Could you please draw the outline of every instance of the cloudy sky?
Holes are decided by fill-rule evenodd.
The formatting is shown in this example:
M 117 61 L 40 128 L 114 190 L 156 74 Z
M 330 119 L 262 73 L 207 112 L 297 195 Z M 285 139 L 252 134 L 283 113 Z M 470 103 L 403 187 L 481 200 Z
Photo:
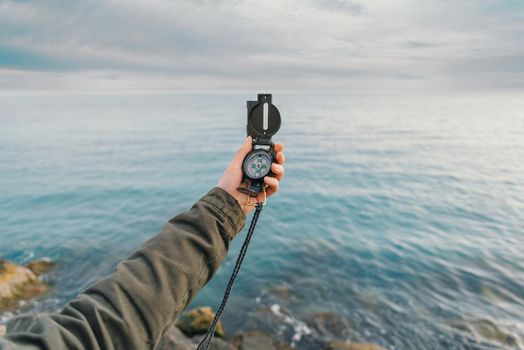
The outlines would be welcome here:
M 0 0 L 0 92 L 92 92 L 239 91 L 243 90 L 365 92 L 448 91 L 524 91 L 524 0 L 271 0 L 76 0 L 54 0 L 22 1 Z

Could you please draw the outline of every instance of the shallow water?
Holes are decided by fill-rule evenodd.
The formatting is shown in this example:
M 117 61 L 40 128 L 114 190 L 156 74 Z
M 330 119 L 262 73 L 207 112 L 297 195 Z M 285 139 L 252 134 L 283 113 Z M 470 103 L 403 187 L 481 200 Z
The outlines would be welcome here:
M 514 96 L 400 97 L 280 95 L 273 97 L 283 116 L 283 127 L 275 139 L 286 144 L 287 172 L 280 195 L 272 199 L 262 215 L 257 232 L 223 318 L 232 333 L 244 327 L 261 306 L 287 316 L 277 330 L 289 342 L 294 334 L 298 348 L 306 348 L 309 329 L 304 322 L 317 312 L 335 312 L 343 320 L 344 330 L 331 336 L 378 343 L 389 349 L 512 349 L 524 347 L 524 100 Z M 0 96 L 0 256 L 21 263 L 44 256 L 60 261 L 58 269 L 48 277 L 56 289 L 51 295 L 30 305 L 32 310 L 49 310 L 61 305 L 95 280 L 111 272 L 115 264 L 161 228 L 170 217 L 188 207 L 214 185 L 244 136 L 245 100 L 256 96 L 151 96 Z M 192 305 L 217 305 L 244 236 L 234 241 L 231 254 L 212 282 L 200 294 Z

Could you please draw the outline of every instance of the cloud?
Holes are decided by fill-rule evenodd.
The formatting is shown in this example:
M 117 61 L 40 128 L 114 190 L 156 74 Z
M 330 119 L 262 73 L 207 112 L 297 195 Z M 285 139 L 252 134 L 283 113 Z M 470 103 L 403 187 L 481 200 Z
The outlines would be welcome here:
M 67 63 L 53 57 L 37 53 L 22 47 L 13 47 L 0 45 L 0 64 L 5 68 L 34 70 L 63 69 L 69 66 Z
M 315 6 L 316 6 L 319 11 L 326 11 L 324 10 L 339 12 L 346 12 L 353 15 L 366 13 L 365 12 L 367 8 L 363 3 L 355 1 L 345 0 L 311 0 L 310 3 Z
M 441 46 L 440 44 L 436 43 L 419 41 L 417 40 L 406 40 L 404 43 L 404 45 L 408 48 L 412 48 L 416 49 L 421 48 L 429 48 Z
M 44 2 L 32 1 L 5 1 L 0 4 L 0 70 L 0 91 L 37 89 L 184 90 L 189 86 L 196 91 L 214 89 L 243 89 L 324 90 L 337 91 L 414 89 L 469 89 L 477 84 L 484 89 L 521 89 L 524 85 L 524 46 L 520 44 L 524 33 L 524 5 L 521 1 L 475 0 L 452 1 L 378 0 L 369 1 L 331 0 L 278 0 L 261 2 L 249 0 L 214 1 L 198 0 L 100 0 L 68 2 L 49 0 Z

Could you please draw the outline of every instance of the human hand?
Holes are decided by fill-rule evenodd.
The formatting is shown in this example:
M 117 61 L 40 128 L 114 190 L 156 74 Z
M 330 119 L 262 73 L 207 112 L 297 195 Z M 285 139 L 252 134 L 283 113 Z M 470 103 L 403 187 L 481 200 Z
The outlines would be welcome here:
M 246 216 L 253 208 L 253 206 L 245 205 L 248 196 L 237 191 L 237 187 L 246 187 L 246 185 L 241 182 L 243 177 L 242 164 L 245 157 L 252 149 L 252 137 L 247 137 L 244 143 L 237 152 L 223 174 L 217 185 L 219 187 L 223 189 L 236 199 Z M 271 169 L 273 176 L 268 176 L 264 177 L 264 181 L 266 188 L 266 196 L 269 197 L 278 192 L 280 182 L 284 175 L 284 170 L 285 156 L 283 152 L 284 148 L 284 145 L 278 143 L 273 146 L 276 153 L 276 161 L 272 164 Z M 264 201 L 264 194 L 260 193 L 255 201 Z

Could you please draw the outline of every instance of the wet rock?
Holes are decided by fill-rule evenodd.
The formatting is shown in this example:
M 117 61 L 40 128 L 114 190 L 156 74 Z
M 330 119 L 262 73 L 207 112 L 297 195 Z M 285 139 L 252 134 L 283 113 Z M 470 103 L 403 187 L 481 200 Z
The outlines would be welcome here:
M 270 334 L 274 333 L 277 330 L 281 327 L 284 321 L 284 315 L 274 313 L 269 306 L 263 306 L 248 313 L 248 317 L 246 321 L 242 326 L 242 329 L 247 330 L 256 330 Z
M 473 334 L 477 338 L 482 338 L 488 340 L 515 347 L 519 345 L 519 341 L 518 338 L 505 330 L 500 326 L 489 320 L 483 319 L 471 319 L 469 320 L 455 320 L 450 323 L 451 326 L 457 329 Z
M 351 329 L 349 322 L 345 318 L 338 314 L 333 312 L 318 312 L 314 313 L 305 314 L 304 319 L 305 323 L 312 329 L 314 330 L 317 335 L 323 338 L 327 338 L 331 339 L 336 338 L 346 338 L 348 335 L 350 327 Z
M 258 331 L 247 331 L 236 336 L 233 343 L 239 350 L 278 350 L 273 343 L 273 340 L 271 336 L 265 333 Z
M 195 350 L 196 348 L 192 342 L 180 329 L 176 327 L 172 327 L 161 339 L 156 349 L 159 350 Z
M 51 269 L 56 265 L 53 261 L 46 259 L 38 259 L 40 260 L 35 260 L 30 262 L 25 265 L 25 267 L 32 271 L 34 274 L 39 275 L 49 271 Z
M 40 295 L 46 292 L 48 288 L 32 271 L 25 267 L 17 265 L 6 260 L 0 259 L 0 311 L 6 310 L 15 307 L 18 301 L 26 299 L 30 299 Z
M 255 331 L 259 333 L 271 335 L 274 347 L 279 350 L 287 350 L 297 348 L 302 349 L 305 344 L 307 349 L 319 349 L 322 347 L 314 346 L 309 346 L 310 340 L 307 335 L 309 330 L 304 331 L 305 324 L 299 320 L 288 314 L 287 310 L 283 309 L 277 304 L 270 306 L 263 306 L 255 310 L 248 313 L 246 322 L 242 325 L 241 329 Z M 238 342 L 241 335 L 237 335 L 234 339 Z M 296 347 L 294 348 L 290 346 L 291 341 Z
M 327 346 L 326 350 L 384 350 L 384 348 L 383 348 L 378 345 L 370 343 L 358 343 L 339 340 L 334 340 L 336 341 L 331 341 Z
M 334 340 L 341 339 L 350 339 L 355 337 L 352 325 L 348 319 L 338 313 L 329 311 L 325 311 L 321 312 L 313 312 L 303 315 L 302 319 L 309 329 L 309 334 L 303 338 L 297 344 L 308 349 L 325 349 L 330 345 L 337 345 L 337 343 L 333 343 Z
M 214 337 L 212 341 L 210 346 L 210 350 L 237 350 L 237 348 L 231 344 L 220 338 L 218 338 Z M 192 341 L 194 345 L 194 349 L 196 349 L 203 338 L 205 336 L 201 335 L 203 336 L 199 336 L 191 338 Z
M 183 314 L 178 318 L 176 322 L 176 326 L 180 328 L 186 335 L 191 336 L 201 334 L 205 334 L 212 322 L 215 315 L 210 307 L 201 307 L 192 310 Z M 224 337 L 224 332 L 223 327 L 221 321 L 219 321 L 216 328 L 215 335 L 220 337 Z
M 174 326 L 164 335 L 157 346 L 156 350 L 196 350 L 201 340 L 203 339 L 204 335 L 195 336 L 190 338 L 183 333 L 178 327 Z M 214 337 L 211 343 L 210 350 L 238 350 L 233 345 L 220 338 Z
M 293 292 L 289 286 L 284 285 L 280 285 L 278 286 L 274 286 L 269 289 L 269 293 L 281 299 L 289 299 L 293 294 Z

